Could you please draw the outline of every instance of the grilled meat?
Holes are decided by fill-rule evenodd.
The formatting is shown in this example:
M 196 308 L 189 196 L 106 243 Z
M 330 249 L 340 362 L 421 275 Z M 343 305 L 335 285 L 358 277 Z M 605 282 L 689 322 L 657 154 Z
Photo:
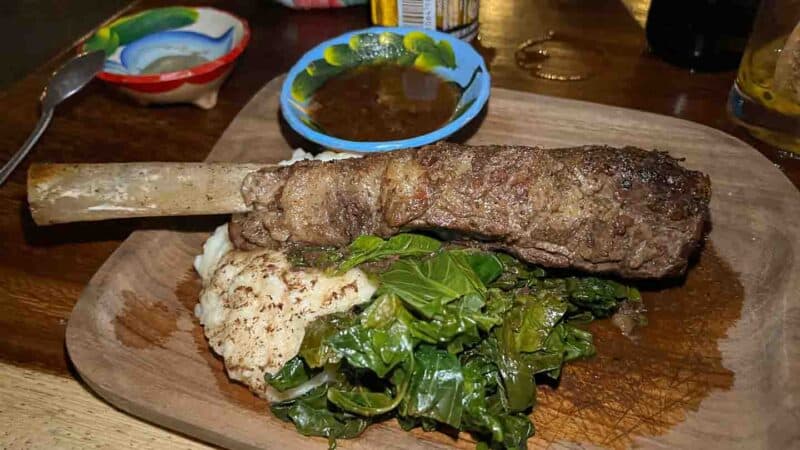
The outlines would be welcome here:
M 232 217 L 230 237 L 238 248 L 276 248 L 288 245 L 344 246 L 363 233 L 387 237 L 403 230 L 440 230 L 453 232 L 475 246 L 506 251 L 526 261 L 548 267 L 571 268 L 636 278 L 653 278 L 678 275 L 686 269 L 690 255 L 699 246 L 709 214 L 710 181 L 703 173 L 682 168 L 675 159 L 663 152 L 601 146 L 549 149 L 514 146 L 466 146 L 454 144 L 440 144 L 426 147 L 331 162 L 305 161 L 286 168 L 267 168 L 249 175 L 241 187 L 244 198 L 254 211 Z

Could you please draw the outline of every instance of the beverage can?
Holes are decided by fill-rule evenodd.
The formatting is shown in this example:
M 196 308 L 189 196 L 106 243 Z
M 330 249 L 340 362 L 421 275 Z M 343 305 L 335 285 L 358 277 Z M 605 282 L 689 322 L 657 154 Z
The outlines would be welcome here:
M 386 26 L 410 26 L 437 30 L 449 33 L 465 41 L 470 41 L 477 35 L 478 25 L 479 0 L 371 0 L 371 7 L 372 21 L 375 25 Z

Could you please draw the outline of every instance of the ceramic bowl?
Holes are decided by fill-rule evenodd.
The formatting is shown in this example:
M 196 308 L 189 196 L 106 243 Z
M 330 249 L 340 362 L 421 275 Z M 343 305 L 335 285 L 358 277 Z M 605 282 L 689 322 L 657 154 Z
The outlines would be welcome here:
M 447 34 L 436 31 L 402 27 L 376 27 L 344 34 L 324 42 L 306 53 L 290 70 L 283 84 L 280 99 L 282 113 L 290 126 L 305 138 L 331 149 L 358 152 L 376 152 L 421 146 L 443 139 L 460 129 L 478 114 L 487 101 L 490 94 L 490 77 L 482 57 L 468 44 Z M 449 81 L 456 82 L 462 92 L 454 114 L 448 122 L 438 129 L 426 134 L 400 140 L 371 142 L 345 140 L 327 134 L 313 122 L 307 112 L 309 102 L 314 93 L 327 79 L 349 68 L 380 62 L 386 62 L 404 65 L 414 65 L 424 70 L 432 71 Z
M 212 108 L 216 104 L 219 87 L 233 69 L 235 61 L 247 45 L 250 37 L 250 31 L 246 21 L 226 12 L 214 8 L 202 7 L 168 7 L 147 10 L 117 19 L 99 28 L 81 47 L 80 51 L 105 50 L 107 57 L 104 69 L 97 77 L 118 87 L 125 93 L 143 104 L 172 103 L 192 103 L 204 109 Z

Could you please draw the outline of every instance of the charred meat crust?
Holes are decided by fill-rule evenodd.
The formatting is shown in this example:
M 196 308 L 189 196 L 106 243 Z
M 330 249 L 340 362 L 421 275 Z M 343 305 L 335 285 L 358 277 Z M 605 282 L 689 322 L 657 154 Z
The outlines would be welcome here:
M 288 245 L 344 246 L 363 233 L 387 237 L 402 230 L 417 229 L 449 230 L 467 238 L 477 246 L 509 252 L 527 261 L 549 267 L 571 268 L 635 278 L 653 278 L 678 275 L 685 271 L 690 255 L 699 245 L 709 216 L 710 182 L 706 174 L 681 168 L 677 160 L 665 153 L 628 147 L 589 146 L 549 150 L 518 146 L 466 146 L 454 144 L 439 144 L 427 147 L 330 162 L 304 161 L 290 167 L 262 170 L 248 176 L 241 190 L 246 201 L 255 211 L 233 217 L 230 229 L 231 237 L 237 248 L 267 247 L 276 248 Z

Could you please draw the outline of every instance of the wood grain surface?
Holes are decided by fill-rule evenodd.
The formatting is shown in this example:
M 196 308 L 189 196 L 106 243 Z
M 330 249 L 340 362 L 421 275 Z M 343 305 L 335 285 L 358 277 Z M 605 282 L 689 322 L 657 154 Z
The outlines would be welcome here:
M 148 449 L 169 447 L 175 449 L 197 450 L 210 448 L 201 443 L 152 426 L 116 409 L 71 379 L 0 363 L 0 395 L 4 400 L 0 407 L 0 440 L 5 448 L 44 449 L 70 449 L 103 448 L 114 449 L 125 448 Z
M 65 330 L 68 317 L 88 280 L 132 231 L 144 229 L 211 230 L 221 219 L 124 220 L 104 223 L 36 227 L 29 214 L 26 202 L 25 173 L 30 162 L 59 162 L 198 161 L 204 159 L 233 118 L 267 80 L 287 70 L 307 50 L 326 39 L 370 24 L 367 7 L 356 7 L 326 11 L 293 11 L 266 0 L 197 0 L 191 4 L 217 6 L 248 19 L 253 37 L 233 74 L 221 90 L 218 106 L 208 112 L 185 106 L 143 108 L 126 101 L 101 82 L 93 82 L 83 91 L 58 108 L 52 124 L 30 156 L 0 191 L 0 361 L 67 379 L 75 375 L 65 354 Z M 481 0 L 480 39 L 473 43 L 490 65 L 494 86 L 650 111 L 695 121 L 731 133 L 753 146 L 772 161 L 795 185 L 800 187 L 800 160 L 749 137 L 728 119 L 724 106 L 735 72 L 695 73 L 671 66 L 648 53 L 641 22 L 646 14 L 646 0 L 507 0 Z M 537 78 L 516 65 L 514 53 L 524 40 L 543 36 L 548 30 L 598 41 L 606 57 L 602 70 L 589 79 L 578 82 L 559 82 Z M 0 160 L 6 160 L 20 147 L 37 120 L 38 98 L 51 72 L 75 53 L 73 45 L 0 94 Z M 135 0 L 127 11 L 186 3 L 181 0 Z M 94 430 L 94 418 L 87 416 L 83 424 L 76 415 L 73 430 Z M 56 410 L 40 397 L 37 404 L 42 415 Z M 82 6 L 69 2 L 69 15 L 83 15 Z M 797 219 L 781 217 L 774 227 Z M 782 246 L 781 241 L 762 242 L 764 246 Z M 638 19 L 634 21 L 622 3 L 628 5 Z M 17 387 L 19 395 L 28 392 L 24 386 Z M 9 446 L 0 435 L 0 448 Z M 153 441 L 166 447 L 171 441 Z M 4 392 L 0 404 L 8 403 Z M 43 14 L 58 20 L 50 11 Z
M 797 392 L 800 382 L 793 375 L 800 361 L 800 279 L 792 275 L 800 269 L 800 225 L 780 221 L 784 217 L 800 217 L 800 193 L 764 158 L 743 142 L 707 127 L 669 117 L 494 88 L 487 113 L 456 139 L 476 144 L 537 144 L 548 147 L 589 144 L 632 145 L 663 150 L 686 159 L 684 165 L 710 174 L 713 186 L 712 208 L 713 224 L 710 241 L 690 275 L 669 289 L 661 287 L 644 295 L 651 312 L 650 322 L 636 342 L 627 341 L 602 323 L 595 326 L 599 357 L 568 367 L 558 388 L 544 387 L 534 418 L 539 430 L 529 443 L 531 447 L 600 445 L 614 448 L 675 446 L 685 448 L 784 448 L 800 443 L 800 432 L 795 425 L 800 403 L 788 393 Z M 91 281 L 72 314 L 67 331 L 68 351 L 81 377 L 104 398 L 125 411 L 200 439 L 233 448 L 325 447 L 326 440 L 303 437 L 267 412 L 267 404 L 226 378 L 220 362 L 211 353 L 193 313 L 200 284 L 190 265 L 207 232 L 152 231 L 135 232 L 109 259 Z M 289 156 L 291 134 L 278 120 L 277 95 L 281 79 L 274 80 L 261 90 L 227 129 L 208 159 L 270 163 Z M 471 447 L 475 442 L 463 432 L 458 440 L 440 433 L 404 432 L 392 422 L 374 425 L 361 438 L 340 442 L 344 448 L 388 448 Z

